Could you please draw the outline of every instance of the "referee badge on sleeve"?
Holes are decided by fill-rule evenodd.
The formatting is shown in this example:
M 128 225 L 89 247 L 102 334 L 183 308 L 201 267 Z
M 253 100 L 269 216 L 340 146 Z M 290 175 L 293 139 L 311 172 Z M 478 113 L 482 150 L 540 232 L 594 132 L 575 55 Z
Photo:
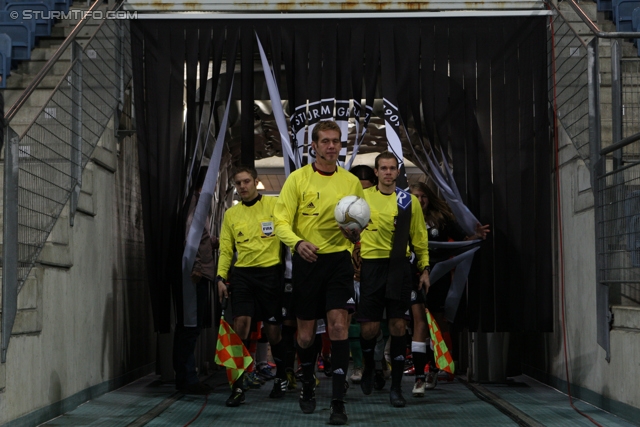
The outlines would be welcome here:
M 274 225 L 273 221 L 263 221 L 265 222 L 261 222 L 261 226 L 262 232 L 261 238 L 265 238 L 270 237 L 273 235 L 274 231 Z

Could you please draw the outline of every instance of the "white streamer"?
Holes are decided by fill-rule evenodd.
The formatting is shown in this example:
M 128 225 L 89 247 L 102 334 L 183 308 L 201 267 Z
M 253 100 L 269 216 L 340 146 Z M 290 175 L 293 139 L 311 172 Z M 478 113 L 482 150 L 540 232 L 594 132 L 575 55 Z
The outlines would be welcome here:
M 256 38 L 258 45 L 262 64 L 269 94 L 271 101 L 272 109 L 281 139 L 281 145 L 284 147 L 283 154 L 285 173 L 287 177 L 290 173 L 289 166 L 289 158 L 296 159 L 292 150 L 288 130 L 280 96 L 275 78 L 269 64 L 265 53 L 257 33 L 256 34 Z M 296 166 L 299 167 L 299 166 L 296 161 Z
M 232 91 L 230 90 L 224 115 L 215 144 L 210 162 L 193 218 L 187 237 L 182 259 L 182 276 L 183 306 L 184 310 L 183 321 L 185 327 L 197 327 L 197 305 L 196 286 L 191 279 L 191 275 L 207 217 L 210 210 L 214 192 L 217 182 L 228 123 L 228 119 L 231 103 L 231 97 Z M 207 137 L 211 131 L 213 120 L 211 120 L 209 126 Z M 233 87 L 233 78 L 230 86 Z

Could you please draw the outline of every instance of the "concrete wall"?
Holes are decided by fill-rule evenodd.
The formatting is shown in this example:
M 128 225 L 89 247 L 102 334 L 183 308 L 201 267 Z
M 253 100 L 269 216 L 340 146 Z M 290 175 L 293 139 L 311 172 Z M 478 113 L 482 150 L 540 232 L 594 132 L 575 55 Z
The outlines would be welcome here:
M 572 394 L 627 418 L 637 419 L 640 412 L 640 388 L 637 384 L 640 367 L 638 356 L 640 352 L 640 309 L 632 307 L 614 307 L 615 318 L 611 335 L 611 360 L 607 363 L 605 351 L 597 344 L 596 321 L 596 271 L 595 234 L 593 200 L 589 173 L 584 163 L 579 157 L 566 134 L 560 130 L 560 183 L 564 260 L 564 298 L 567 357 L 569 377 Z M 567 377 L 564 350 L 562 307 L 562 291 L 559 271 L 556 267 L 555 294 L 555 333 L 545 335 L 538 352 L 538 361 L 535 370 L 551 384 L 566 391 Z
M 154 370 L 155 342 L 145 269 L 143 229 L 139 184 L 136 138 L 127 138 L 118 146 L 112 125 L 106 130 L 83 176 L 83 188 L 73 227 L 69 227 L 68 206 L 58 221 L 42 253 L 37 266 L 19 296 L 19 311 L 8 351 L 7 362 L 0 369 L 0 425 L 13 421 L 12 425 L 34 425 L 73 407 L 95 394 L 99 394 Z

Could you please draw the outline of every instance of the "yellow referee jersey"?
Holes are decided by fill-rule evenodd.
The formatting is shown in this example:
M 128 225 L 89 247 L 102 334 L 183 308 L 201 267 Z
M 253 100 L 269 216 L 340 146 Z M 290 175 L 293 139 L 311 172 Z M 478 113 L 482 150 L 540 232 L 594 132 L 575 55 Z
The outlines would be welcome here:
M 363 197 L 363 190 L 358 178 L 346 170 L 340 167 L 330 176 L 314 169 L 314 165 L 310 164 L 292 172 L 285 182 L 275 207 L 274 213 L 277 235 L 289 248 L 294 248 L 297 243 L 302 240 L 312 243 L 318 247 L 318 254 L 334 253 L 352 249 L 353 244 L 343 236 L 334 217 L 334 209 L 339 200 L 348 195 Z
M 228 209 L 224 215 L 219 243 L 218 275 L 224 278 L 228 278 L 228 274 L 235 250 L 239 254 L 235 266 L 240 267 L 269 267 L 280 263 L 280 241 L 274 231 L 274 220 L 273 213 L 277 198 L 260 195 L 258 201 L 250 206 L 240 203 Z
M 395 192 L 390 195 L 383 194 L 375 186 L 364 190 L 365 199 L 368 203 L 371 211 L 371 219 L 368 226 L 361 235 L 361 258 L 366 259 L 377 259 L 390 258 L 395 229 L 395 224 L 398 214 L 398 206 Z M 429 265 L 428 242 L 428 236 L 419 201 L 415 196 L 411 195 L 411 211 L 410 240 L 413 245 L 418 261 L 418 267 L 421 271 Z M 412 254 L 407 246 L 407 258 Z

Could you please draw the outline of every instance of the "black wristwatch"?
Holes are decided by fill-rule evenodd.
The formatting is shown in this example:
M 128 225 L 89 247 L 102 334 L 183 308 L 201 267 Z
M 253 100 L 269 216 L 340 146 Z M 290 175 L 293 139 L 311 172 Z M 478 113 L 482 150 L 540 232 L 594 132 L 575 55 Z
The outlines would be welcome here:
M 431 272 L 431 268 L 428 264 L 424 269 L 423 272 L 426 271 L 429 273 Z
M 216 278 L 216 283 L 220 281 L 221 281 L 226 284 L 226 279 L 221 276 L 218 275 Z

